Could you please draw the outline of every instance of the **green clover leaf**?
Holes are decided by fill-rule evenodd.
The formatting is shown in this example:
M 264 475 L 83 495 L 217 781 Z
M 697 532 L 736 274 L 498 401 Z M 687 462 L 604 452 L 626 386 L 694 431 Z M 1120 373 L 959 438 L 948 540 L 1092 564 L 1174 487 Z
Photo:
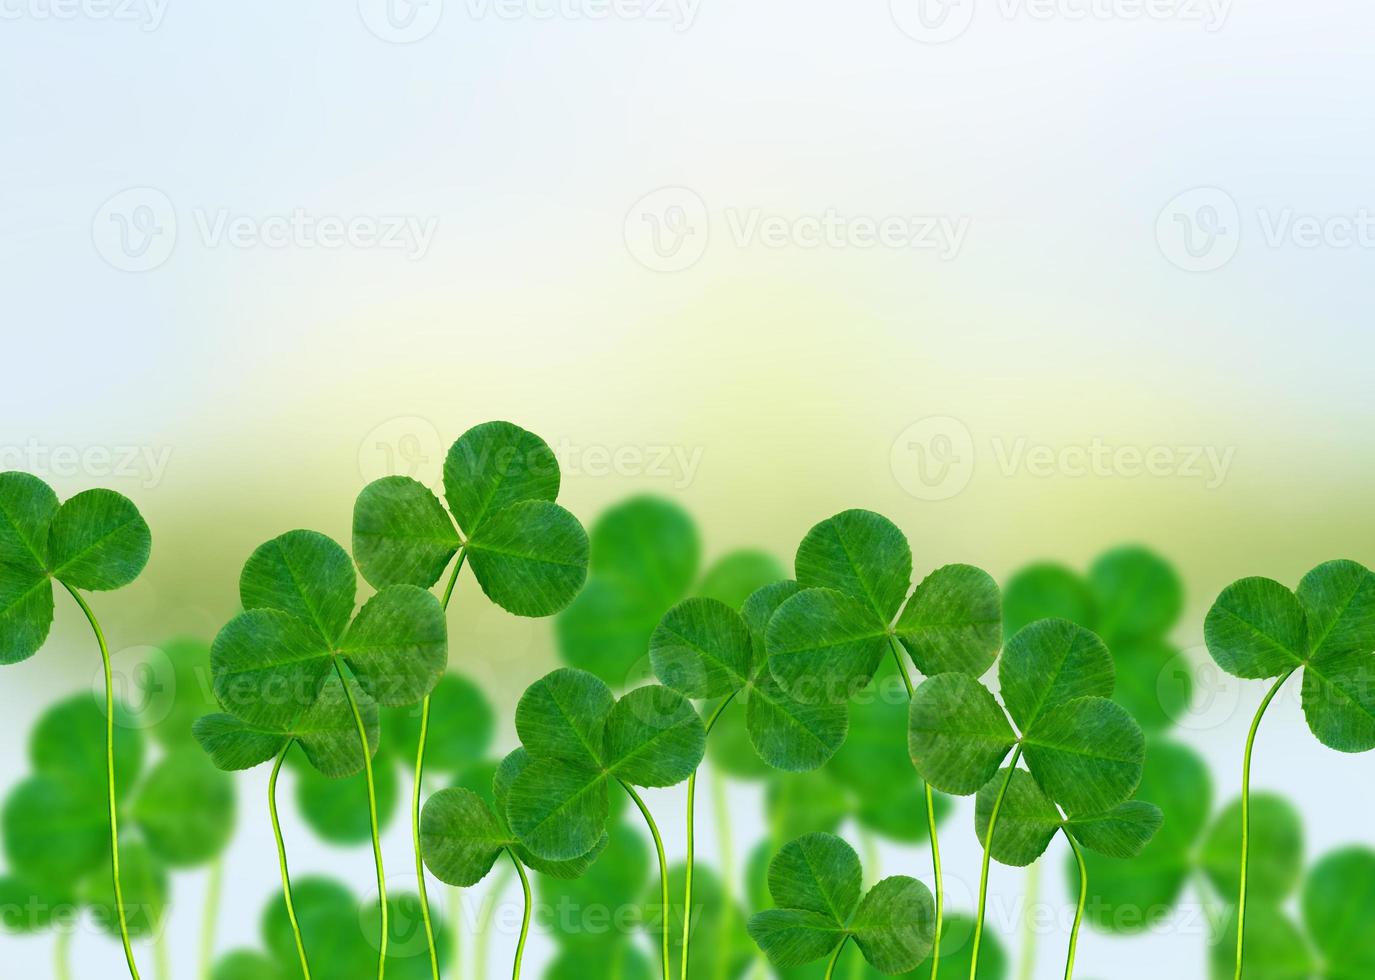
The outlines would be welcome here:
M 748 932 L 776 968 L 800 967 L 828 956 L 836 956 L 843 944 L 852 938 L 869 964 L 884 974 L 898 974 L 914 968 L 930 955 L 934 938 L 934 900 L 924 884 L 904 876 L 885 878 L 861 897 L 863 875 L 859 858 L 848 844 L 831 834 L 810 834 L 787 843 L 769 865 L 768 886 L 776 907 L 757 913 L 749 919 Z
M 389 477 L 372 483 L 360 494 L 354 509 L 353 540 L 359 569 L 370 584 L 380 589 L 404 584 L 429 591 L 438 581 L 460 549 L 487 597 L 510 613 L 530 617 L 547 617 L 569 606 L 587 579 L 589 545 L 585 530 L 571 514 L 555 503 L 560 487 L 559 465 L 550 448 L 537 436 L 508 422 L 491 422 L 470 429 L 452 445 L 444 467 L 445 496 L 449 510 L 425 485 L 406 477 Z
M 1309 728 L 1322 744 L 1342 752 L 1364 752 L 1375 748 L 1375 574 L 1357 562 L 1341 560 L 1324 563 L 1305 575 L 1296 594 L 1274 580 L 1259 578 L 1240 579 L 1222 592 L 1206 617 L 1205 636 L 1210 654 L 1225 671 L 1242 678 L 1286 678 L 1295 671 L 1302 670 L 1303 707 Z
M 1301 906 L 1307 931 L 1325 963 L 1324 980 L 1350 980 L 1375 974 L 1375 934 L 1369 927 L 1369 910 L 1375 902 L 1375 851 L 1359 846 L 1340 849 L 1325 856 L 1310 870 L 1304 885 Z
M 701 762 L 705 747 L 705 727 L 691 704 L 678 692 L 656 685 L 639 688 L 617 700 L 603 681 L 586 672 L 563 667 L 530 686 L 517 707 L 516 726 L 530 763 L 512 782 L 505 808 L 511 830 L 535 857 L 558 862 L 584 855 L 603 837 L 609 813 L 608 782 L 614 780 L 640 786 L 667 787 L 687 779 Z
M 147 565 L 151 548 L 151 533 L 132 501 L 110 490 L 83 491 L 60 505 L 54 492 L 42 481 L 23 472 L 0 473 L 0 664 L 16 664 L 36 654 L 48 637 L 54 617 L 53 581 L 73 590 L 108 591 L 122 588 L 135 580 Z
M 217 768 L 194 746 L 186 746 L 167 754 L 153 767 L 132 801 L 130 812 L 150 851 L 161 863 L 171 868 L 191 868 L 209 863 L 227 847 L 233 832 L 235 819 L 235 793 L 231 777 Z

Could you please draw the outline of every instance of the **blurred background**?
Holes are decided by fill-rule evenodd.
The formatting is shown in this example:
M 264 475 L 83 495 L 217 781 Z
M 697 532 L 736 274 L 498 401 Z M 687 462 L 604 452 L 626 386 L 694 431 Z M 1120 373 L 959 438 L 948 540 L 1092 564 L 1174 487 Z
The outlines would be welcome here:
M 645 493 L 673 502 L 699 529 L 702 570 L 733 548 L 762 549 L 789 574 L 795 546 L 812 523 L 849 506 L 884 512 L 909 534 L 918 576 L 951 560 L 979 564 L 1004 583 L 1030 563 L 1050 560 L 1085 575 L 1097 556 L 1122 543 L 1144 544 L 1174 567 L 1184 600 L 1168 638 L 1196 679 L 1170 735 L 1207 761 L 1215 811 L 1238 792 L 1241 742 L 1264 687 L 1209 671 L 1201 617 L 1226 582 L 1256 573 L 1290 583 L 1329 557 L 1375 562 L 1372 333 L 1360 323 L 1375 288 L 1369 38 L 1375 10 L 1350 0 L 1313 10 L 1274 0 L 868 2 L 841 7 L 812 0 L 422 0 L 191 5 L 174 0 L 8 0 L 1 8 L 0 278 L 5 298 L 0 467 L 39 474 L 63 495 L 104 485 L 133 497 L 154 529 L 153 561 L 139 583 L 96 602 L 133 697 L 142 665 L 176 637 L 208 642 L 237 609 L 237 572 L 257 543 L 302 526 L 348 541 L 352 501 L 368 480 L 398 472 L 435 484 L 447 446 L 473 423 L 505 417 L 544 436 L 564 468 L 562 502 L 590 526 L 614 503 Z M 1301 812 L 1305 862 L 1346 843 L 1374 844 L 1363 799 L 1372 761 L 1328 752 L 1306 733 L 1294 682 L 1268 717 L 1257 746 L 1256 788 L 1281 792 Z M 493 705 L 492 756 L 515 747 L 511 709 L 521 689 L 561 661 L 554 623 L 516 619 L 479 600 L 471 579 L 451 609 L 452 663 Z M 0 704 L 11 739 L 0 757 L 0 788 L 26 776 L 28 733 L 52 703 L 99 689 L 99 658 L 75 609 L 60 601 L 56 631 L 42 655 L 2 673 Z M 278 888 L 260 769 L 238 778 L 238 825 L 228 845 L 215 951 L 260 946 L 259 918 Z M 1131 939 L 1085 930 L 1079 974 L 1120 979 L 1206 976 L 1207 920 L 1189 894 L 1162 923 Z M 374 885 L 367 844 L 328 843 L 294 806 L 288 773 L 281 798 L 294 873 L 330 875 L 366 899 Z M 208 870 L 175 874 L 165 944 L 175 977 L 197 975 Z M 1039 899 L 1048 911 L 1031 977 L 1060 976 L 1070 898 L 1059 840 L 1043 863 Z M 952 909 L 970 909 L 978 859 L 970 801 L 957 801 L 942 835 Z M 765 783 L 723 776 L 736 868 L 766 835 Z M 1023 945 L 1025 871 L 996 868 L 990 920 L 1013 965 Z M 0 933 L 6 966 L 19 976 L 51 976 L 53 936 Z M 74 976 L 113 975 L 119 948 L 97 929 L 79 929 L 70 951 Z M 507 974 L 518 893 L 503 892 L 485 975 Z M 883 870 L 929 876 L 925 847 L 875 837 Z M 650 795 L 674 858 L 683 855 L 682 788 Z M 410 866 L 409 826 L 399 813 L 384 842 L 400 889 Z M 722 851 L 707 792 L 699 802 L 699 855 L 719 867 Z M 539 977 L 559 944 L 537 928 L 527 974 Z

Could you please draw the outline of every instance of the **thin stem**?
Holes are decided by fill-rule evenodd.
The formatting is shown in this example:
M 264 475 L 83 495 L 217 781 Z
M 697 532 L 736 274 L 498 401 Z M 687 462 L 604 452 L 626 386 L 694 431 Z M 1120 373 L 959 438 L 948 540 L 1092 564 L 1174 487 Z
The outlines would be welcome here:
M 336 660 L 336 669 L 355 720 L 361 744 L 368 797 L 370 824 L 380 904 L 380 935 L 378 969 L 378 980 L 384 980 L 389 938 L 389 912 L 383 858 L 380 837 L 375 784 L 370 745 L 368 740 L 366 726 L 340 662 Z
M 278 755 L 270 776 L 268 786 L 268 799 L 271 821 L 278 854 L 285 905 L 300 959 L 304 980 L 311 980 L 311 974 L 301 931 L 294 904 L 284 841 L 281 831 L 276 799 L 276 787 L 280 771 L 285 758 L 294 742 L 289 740 Z
M 1065 980 L 1072 980 L 1078 938 L 1086 904 L 1088 885 L 1088 874 L 1082 851 L 1078 843 L 1067 830 L 1064 835 L 1069 842 L 1077 862 L 1080 882 L 1079 898 L 1070 937 L 1065 975 Z
M 850 938 L 848 933 L 836 948 L 828 964 L 826 971 L 824 980 L 832 980 L 838 961 Z
M 56 980 L 70 980 L 71 976 L 70 971 L 69 958 L 72 935 L 75 927 L 68 925 L 58 930 L 55 943 L 54 958 L 54 968 Z
M 936 980 L 940 966 L 940 951 L 943 927 L 944 903 L 943 874 L 935 812 L 934 793 L 929 783 L 923 783 L 928 830 L 932 855 L 934 882 L 935 922 L 933 946 L 931 954 L 931 979 Z M 910 699 L 914 698 L 914 687 L 908 672 L 903 650 L 897 638 L 890 634 L 889 638 L 894 658 Z
M 654 841 L 658 857 L 661 884 L 662 918 L 662 972 L 663 980 L 670 980 L 671 974 L 670 951 L 670 904 L 667 862 L 662 838 L 653 817 L 643 800 L 629 783 L 620 780 L 621 785 L 643 815 Z M 686 908 L 683 914 L 688 915 Z
M 691 912 L 692 907 L 693 875 L 695 851 L 694 817 L 695 811 L 695 793 L 697 772 L 695 769 L 689 778 L 687 787 L 686 846 L 687 850 L 686 859 L 684 914 L 681 957 L 681 980 L 688 980 L 689 949 L 692 919 Z M 708 736 L 725 709 L 734 699 L 736 692 L 732 692 L 723 699 L 710 716 L 705 725 L 705 732 Z M 667 931 L 667 918 L 664 926 Z
M 1283 685 L 1298 667 L 1296 667 L 1279 677 L 1261 702 L 1250 728 L 1245 748 L 1242 779 L 1241 811 L 1242 829 L 1239 895 L 1237 909 L 1237 934 L 1235 980 L 1241 980 L 1243 967 L 1244 944 L 1247 901 L 1250 839 L 1250 777 L 1254 744 L 1262 718 Z
M 1019 961 L 1018 980 L 1033 980 L 1035 965 L 1038 934 L 1034 924 L 1035 918 L 1034 913 L 1039 900 L 1041 873 L 1041 862 L 1034 862 L 1028 869 L 1025 891 L 1025 905 L 1026 913 L 1023 917 L 1022 944 Z
M 722 935 L 728 934 L 731 910 L 735 907 L 735 878 L 736 874 L 731 823 L 728 809 L 727 786 L 718 767 L 710 768 L 718 850 L 720 854 L 722 877 L 722 893 L 721 914 Z M 729 971 L 729 943 L 718 943 L 714 974 L 714 980 L 725 980 Z
M 77 590 L 66 584 L 62 583 L 84 613 L 93 631 L 101 653 L 104 673 L 106 712 L 106 761 L 113 885 L 118 924 L 129 971 L 133 980 L 140 980 L 130 940 L 121 882 L 114 748 L 114 726 L 115 712 L 111 658 L 105 636 L 91 608 Z
M 448 891 L 449 903 L 449 921 L 451 949 L 451 963 L 456 977 L 461 969 L 463 911 L 463 893 L 456 887 L 450 886 Z
M 433 980 L 440 980 L 440 975 L 437 950 L 428 896 L 425 867 L 422 853 L 420 823 L 422 785 L 431 707 L 431 697 L 427 694 L 422 703 L 421 721 L 413 787 L 411 814 L 419 902 L 431 964 Z M 453 594 L 458 577 L 466 558 L 466 550 L 460 549 L 453 571 L 445 590 L 441 604 L 442 609 L 446 611 Z
M 480 911 L 475 943 L 474 960 L 474 977 L 486 977 L 488 973 L 487 967 L 488 961 L 490 926 L 495 907 L 505 889 L 510 876 L 509 870 L 503 865 L 493 881 L 489 894 L 485 896 Z
M 211 866 L 207 883 L 207 892 L 203 913 L 200 958 L 200 973 L 202 980 L 210 980 L 212 974 L 216 931 L 223 880 L 223 860 L 217 858 Z
M 158 977 L 162 980 L 171 980 L 171 972 L 166 930 L 166 923 L 161 923 L 158 928 L 154 941 L 155 960 Z
M 991 855 L 991 845 L 999 813 L 1022 751 L 1022 745 L 1019 741 L 1012 754 L 1006 776 L 1000 788 L 991 811 L 984 842 L 977 914 L 971 954 L 970 980 L 977 980 L 978 963 L 984 924 Z
M 513 973 L 513 980 L 519 980 L 525 947 L 527 941 L 531 919 L 532 909 L 532 899 L 530 883 L 523 864 L 512 849 L 507 848 L 507 852 L 520 878 L 524 899 L 524 910 L 522 924 L 514 960 Z

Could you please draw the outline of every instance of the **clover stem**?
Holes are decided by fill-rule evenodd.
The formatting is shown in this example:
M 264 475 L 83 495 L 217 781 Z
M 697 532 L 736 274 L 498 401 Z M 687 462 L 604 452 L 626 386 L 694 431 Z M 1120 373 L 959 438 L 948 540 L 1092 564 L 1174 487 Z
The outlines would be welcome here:
M 1034 923 L 1034 914 L 1028 914 L 1023 917 L 1022 946 L 1019 959 L 1018 976 L 1019 980 L 1033 980 L 1036 957 L 1037 933 Z M 1033 913 L 1039 901 L 1041 870 L 1041 862 L 1034 862 L 1028 870 L 1025 891 L 1026 896 L 1024 906 L 1028 911 Z
M 223 861 L 218 857 L 211 866 L 207 883 L 205 906 L 203 912 L 200 960 L 200 974 L 203 980 L 210 980 L 213 970 L 213 962 L 216 930 L 223 882 Z
M 59 929 L 56 938 L 54 956 L 54 975 L 57 980 L 71 980 L 69 958 L 73 927 L 68 926 Z
M 294 741 L 289 739 L 276 758 L 268 783 L 268 802 L 271 821 L 279 860 L 285 906 L 294 937 L 302 967 L 304 980 L 311 980 L 311 975 L 299 922 L 295 910 L 284 842 L 282 835 L 276 800 L 276 787 L 282 765 Z
M 419 904 L 427 941 L 433 980 L 440 980 L 438 957 L 427 889 L 426 874 L 422 853 L 420 824 L 422 784 L 432 698 L 427 694 L 421 706 L 421 727 L 419 736 L 412 796 L 411 812 Z M 441 608 L 446 611 L 455 589 L 458 578 L 466 559 L 466 550 L 461 548 L 441 601 Z
M 383 858 L 380 838 L 375 783 L 371 750 L 364 721 L 340 661 L 336 659 L 335 666 L 356 723 L 361 744 L 368 798 L 371 833 L 380 903 L 380 932 L 378 974 L 379 980 L 384 980 L 386 965 L 389 935 L 389 912 Z
M 943 909 L 944 903 L 943 874 L 936 821 L 933 789 L 929 783 L 924 783 L 925 806 L 933 863 L 935 915 L 934 939 L 931 957 L 932 963 L 931 978 L 937 980 L 940 963 L 940 951 L 943 926 Z M 897 667 L 911 701 L 916 691 L 908 673 L 901 645 L 895 636 L 889 635 L 890 643 Z
M 1250 777 L 1254 744 L 1262 718 L 1283 685 L 1296 670 L 1297 666 L 1279 677 L 1261 702 L 1250 728 L 1244 751 L 1241 802 L 1241 820 L 1242 824 L 1239 895 L 1237 907 L 1237 938 L 1235 972 L 1235 980 L 1241 980 L 1243 964 L 1250 839 Z
M 450 886 L 448 890 L 448 897 L 450 906 L 449 917 L 451 960 L 456 971 L 461 969 L 463 910 L 463 893 L 456 887 Z
M 624 780 L 618 781 L 643 815 L 655 843 L 658 858 L 661 884 L 662 918 L 662 946 L 661 950 L 663 980 L 670 980 L 671 974 L 670 949 L 670 903 L 666 854 L 660 833 L 650 811 L 642 799 L 632 786 Z M 688 917 L 688 910 L 684 909 L 684 915 Z
M 690 940 L 694 858 L 695 852 L 694 818 L 697 771 L 694 769 L 687 782 L 686 857 L 684 918 L 681 957 L 681 980 L 687 980 L 688 976 L 689 944 Z M 722 700 L 709 717 L 704 727 L 708 736 L 725 709 L 734 699 L 736 692 L 733 691 Z
M 141 980 L 130 941 L 121 882 L 114 744 L 114 726 L 115 712 L 111 658 L 105 636 L 91 608 L 75 588 L 62 583 L 84 613 L 96 638 L 102 657 L 105 689 L 106 727 L 106 759 L 108 808 L 110 823 L 113 886 L 118 923 L 128 968 L 133 980 Z
M 524 899 L 524 910 L 521 930 L 516 950 L 513 969 L 513 980 L 519 980 L 524 952 L 528 936 L 532 911 L 532 897 L 529 879 L 521 861 L 512 848 L 507 848 L 507 852 L 520 878 Z
M 1009 786 L 1022 752 L 1022 744 L 1018 742 L 1012 754 L 1006 776 L 995 800 L 989 819 L 984 841 L 977 913 L 971 955 L 970 980 L 977 980 L 978 965 L 985 915 L 991 856 L 991 844 L 998 816 Z
M 1067 831 L 1063 834 L 1069 842 L 1074 854 L 1078 867 L 1080 886 L 1075 918 L 1071 930 L 1065 976 L 1065 980 L 1072 980 L 1078 938 L 1085 910 L 1088 885 L 1087 880 L 1088 874 L 1082 850 L 1072 835 Z
M 494 880 L 489 893 L 485 896 L 479 912 L 478 926 L 475 939 L 474 960 L 474 977 L 486 977 L 488 973 L 487 969 L 491 920 L 496 906 L 507 885 L 510 875 L 510 870 L 503 865 Z
M 734 907 L 735 866 L 730 818 L 727 802 L 725 781 L 718 767 L 711 767 L 712 790 L 718 847 L 721 864 L 723 900 L 721 906 L 722 935 L 726 935 L 730 919 L 730 910 Z M 713 974 L 714 980 L 725 980 L 729 971 L 729 946 L 725 942 L 718 944 L 715 968 Z
M 825 980 L 832 980 L 840 957 L 850 938 L 847 934 L 836 948 L 828 964 L 825 975 Z
M 171 973 L 165 923 L 158 925 L 154 940 L 155 958 L 157 973 L 160 980 L 171 980 Z

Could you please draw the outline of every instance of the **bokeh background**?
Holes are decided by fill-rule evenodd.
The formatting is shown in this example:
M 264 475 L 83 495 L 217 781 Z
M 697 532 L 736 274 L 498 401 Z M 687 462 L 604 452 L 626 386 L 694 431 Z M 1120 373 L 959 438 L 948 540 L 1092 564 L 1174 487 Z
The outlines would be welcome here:
M 63 496 L 96 484 L 131 495 L 154 527 L 154 560 L 139 583 L 96 607 L 127 664 L 176 635 L 208 639 L 235 611 L 237 570 L 256 544 L 288 528 L 312 527 L 347 541 L 352 499 L 367 480 L 395 471 L 435 480 L 447 445 L 474 422 L 506 417 L 545 436 L 564 465 L 563 502 L 586 522 L 631 493 L 666 495 L 694 515 L 707 558 L 744 545 L 784 560 L 814 521 L 853 505 L 889 514 L 912 539 L 918 573 L 958 559 L 1000 578 L 1039 558 L 1083 568 L 1109 545 L 1147 543 L 1179 569 L 1188 599 L 1173 640 L 1202 666 L 1201 617 L 1223 584 L 1250 573 L 1290 582 L 1328 557 L 1375 562 L 1370 305 L 1375 239 L 1369 5 L 1343 0 L 1314 9 L 1273 0 L 1168 3 L 1146 16 L 1134 4 L 771 0 L 601 4 L 588 0 L 242 3 L 12 1 L 0 22 L 0 280 L 5 298 L 0 466 L 43 475 Z M 1309 855 L 1372 838 L 1367 809 L 1371 759 L 1335 755 L 1307 736 L 1293 686 L 1269 717 L 1258 744 L 1257 787 L 1281 790 L 1302 807 Z M 558 662 L 551 628 L 458 599 L 452 658 L 499 706 L 498 745 L 515 745 L 509 710 L 521 689 Z M 62 605 L 50 647 L 0 680 L 9 749 L 0 753 L 0 786 L 23 777 L 25 734 L 48 703 L 94 686 L 100 662 L 75 611 Z M 243 777 L 219 946 L 255 944 L 260 910 L 278 884 L 258 771 Z M 1079 960 L 1084 977 L 1203 976 L 1205 937 L 1197 920 L 1125 942 L 1086 931 Z M 1240 743 L 1265 686 L 1215 680 L 1176 734 L 1209 760 L 1219 800 L 1238 791 Z M 327 872 L 368 893 L 369 851 L 319 844 L 286 805 L 286 830 L 296 873 Z M 178 878 L 168 941 L 178 977 L 192 975 L 199 941 L 201 877 Z M 977 882 L 977 845 L 963 808 L 944 831 L 952 890 Z M 51 937 L 0 937 L 9 971 L 48 976 Z M 73 949 L 76 976 L 110 975 L 118 947 L 84 932 Z M 762 832 L 756 790 L 735 784 L 731 812 L 742 840 Z M 653 795 L 674 852 L 682 853 L 679 791 Z M 1063 917 L 1066 901 L 1058 841 L 1046 866 L 1044 896 Z M 409 867 L 409 828 L 395 821 L 386 842 L 394 870 Z M 1048 930 L 1036 976 L 1060 975 L 1060 931 Z M 884 866 L 924 875 L 924 852 L 893 848 Z M 1026 875 L 998 868 L 994 890 L 1014 902 Z M 493 937 L 492 976 L 506 973 L 510 932 Z M 529 974 L 537 976 L 552 947 L 537 934 Z M 1015 951 L 1019 922 L 992 923 Z

